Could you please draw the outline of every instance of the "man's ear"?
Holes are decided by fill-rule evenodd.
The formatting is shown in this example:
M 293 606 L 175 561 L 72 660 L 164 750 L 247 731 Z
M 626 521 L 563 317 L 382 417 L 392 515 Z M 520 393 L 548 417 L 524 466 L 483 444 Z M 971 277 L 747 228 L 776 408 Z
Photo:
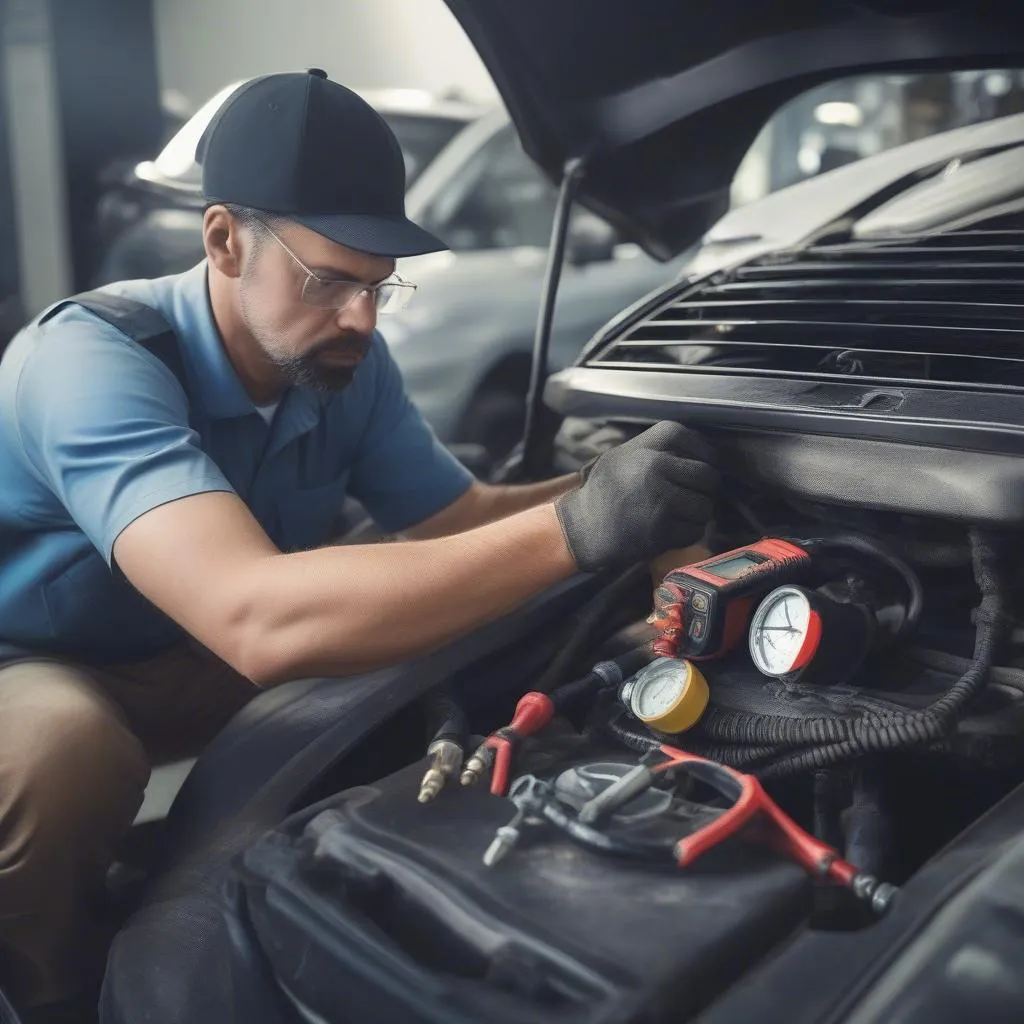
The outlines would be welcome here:
M 223 205 L 213 205 L 205 211 L 203 223 L 203 238 L 205 250 L 209 264 L 225 276 L 231 278 L 241 277 L 243 241 L 241 226 Z

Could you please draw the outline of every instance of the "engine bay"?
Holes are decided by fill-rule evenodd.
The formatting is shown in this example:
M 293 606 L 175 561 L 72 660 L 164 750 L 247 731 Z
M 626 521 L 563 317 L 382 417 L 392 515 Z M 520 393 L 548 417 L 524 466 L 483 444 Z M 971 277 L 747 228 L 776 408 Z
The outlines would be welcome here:
M 426 758 L 344 788 L 325 781 L 317 802 L 245 852 L 241 874 L 248 919 L 282 986 L 311 1019 L 324 1018 L 341 985 L 373 1020 L 444 1021 L 673 1021 L 693 1019 L 765 962 L 806 937 L 871 934 L 903 900 L 902 890 L 938 853 L 1024 780 L 1024 663 L 1021 659 L 1019 540 L 1011 531 L 747 495 L 725 501 L 703 559 L 663 572 L 642 564 L 607 580 L 563 628 L 553 656 L 514 689 L 444 684 L 410 709 L 412 728 L 426 734 Z

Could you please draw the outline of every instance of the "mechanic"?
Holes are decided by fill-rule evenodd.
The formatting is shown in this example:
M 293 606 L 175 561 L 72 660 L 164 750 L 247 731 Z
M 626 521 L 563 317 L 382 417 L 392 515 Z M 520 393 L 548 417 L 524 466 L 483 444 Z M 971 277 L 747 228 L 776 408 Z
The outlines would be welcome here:
M 395 259 L 445 247 L 405 217 L 403 154 L 385 122 L 359 96 L 314 71 L 269 76 L 242 86 L 215 117 L 198 147 L 205 192 L 204 263 L 180 276 L 110 285 L 109 291 L 157 309 L 175 331 L 185 371 L 184 388 L 165 360 L 80 305 L 59 305 L 21 331 L 0 363 L 0 640 L 6 643 L 0 683 L 0 982 L 43 1020 L 96 984 L 107 942 L 98 899 L 117 845 L 137 814 L 151 764 L 196 752 L 260 689 L 294 679 L 359 673 L 418 656 L 496 618 L 572 573 L 639 561 L 702 537 L 718 479 L 698 438 L 667 422 L 600 456 L 579 474 L 517 487 L 479 483 L 440 445 L 409 400 L 377 326 L 377 312 L 410 290 L 395 274 Z M 331 545 L 331 530 L 346 494 L 357 498 L 394 543 Z

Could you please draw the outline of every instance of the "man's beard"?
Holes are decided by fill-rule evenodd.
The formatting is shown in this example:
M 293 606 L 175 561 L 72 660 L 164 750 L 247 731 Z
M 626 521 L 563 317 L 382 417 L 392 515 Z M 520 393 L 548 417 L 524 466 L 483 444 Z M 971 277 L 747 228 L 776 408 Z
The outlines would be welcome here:
M 356 340 L 332 339 L 314 346 L 310 351 L 299 356 L 285 357 L 266 351 L 267 357 L 280 372 L 290 386 L 323 394 L 337 393 L 350 385 L 369 345 L 369 340 L 361 336 Z M 338 350 L 360 355 L 360 362 L 352 365 L 332 365 L 318 360 L 318 354 L 330 350 Z
M 318 342 L 300 356 L 282 355 L 276 347 L 276 332 L 255 315 L 248 300 L 247 275 L 243 273 L 241 312 L 242 318 L 251 336 L 257 343 L 266 359 L 278 370 L 288 386 L 312 391 L 322 394 L 333 394 L 351 385 L 358 367 L 370 350 L 371 337 L 353 332 L 347 332 Z M 332 365 L 317 358 L 327 351 L 345 353 L 351 360 L 351 365 Z

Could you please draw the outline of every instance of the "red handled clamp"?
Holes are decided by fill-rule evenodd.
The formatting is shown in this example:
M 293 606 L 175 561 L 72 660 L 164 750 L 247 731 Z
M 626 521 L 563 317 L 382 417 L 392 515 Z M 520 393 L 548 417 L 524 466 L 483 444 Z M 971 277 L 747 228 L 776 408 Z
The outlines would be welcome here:
M 473 785 L 492 767 L 490 792 L 497 796 L 504 796 L 508 789 L 513 753 L 515 748 L 524 737 L 537 733 L 551 721 L 555 710 L 554 703 L 548 695 L 538 692 L 528 692 L 518 702 L 511 723 L 495 731 L 481 744 L 467 762 L 461 776 L 462 785 Z
M 852 890 L 859 899 L 869 902 L 876 912 L 883 912 L 896 892 L 896 888 L 858 871 L 856 867 L 840 857 L 835 849 L 818 840 L 797 825 L 770 797 L 757 778 L 664 744 L 654 754 L 663 756 L 649 766 L 652 776 L 679 768 L 713 788 L 730 802 L 730 806 L 714 821 L 676 842 L 673 852 L 678 867 L 686 867 L 708 851 L 753 822 L 767 825 L 763 837 L 769 844 L 816 876 Z

